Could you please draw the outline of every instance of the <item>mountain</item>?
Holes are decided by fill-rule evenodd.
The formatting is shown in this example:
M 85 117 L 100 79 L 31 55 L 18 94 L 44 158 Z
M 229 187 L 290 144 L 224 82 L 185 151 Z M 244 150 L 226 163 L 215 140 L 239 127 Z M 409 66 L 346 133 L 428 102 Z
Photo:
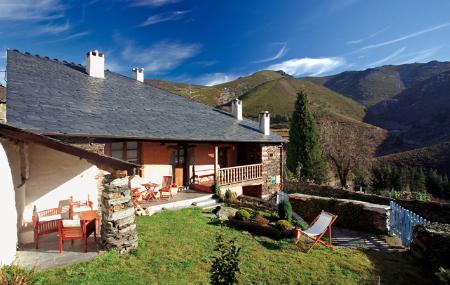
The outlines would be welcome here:
M 333 91 L 325 87 L 313 83 L 307 80 L 301 79 L 297 79 L 290 77 L 284 77 L 269 81 L 258 86 L 249 91 L 239 98 L 243 99 L 244 115 L 251 118 L 257 118 L 259 113 L 264 110 L 268 110 L 275 118 L 280 117 L 288 118 L 294 110 L 295 100 L 298 92 L 303 91 L 307 92 L 309 100 L 312 106 L 315 111 L 326 111 L 346 116 L 361 121 L 365 114 L 364 107 L 360 104 Z
M 151 79 L 145 80 L 146 83 L 154 86 L 189 98 L 212 106 L 224 105 L 236 98 L 241 96 L 250 90 L 266 82 L 289 76 L 282 72 L 264 70 L 245 77 L 241 77 L 235 80 L 225 83 L 213 86 L 205 86 L 182 83 L 178 83 L 156 79 Z
M 322 85 L 343 95 L 351 98 L 369 108 L 381 102 L 388 101 L 402 92 L 402 91 L 443 72 L 450 71 L 450 62 L 444 62 L 432 61 L 427 63 L 418 63 L 398 65 L 388 65 L 374 68 L 370 68 L 362 71 L 347 71 L 335 75 L 319 78 L 315 77 L 305 78 L 315 83 Z

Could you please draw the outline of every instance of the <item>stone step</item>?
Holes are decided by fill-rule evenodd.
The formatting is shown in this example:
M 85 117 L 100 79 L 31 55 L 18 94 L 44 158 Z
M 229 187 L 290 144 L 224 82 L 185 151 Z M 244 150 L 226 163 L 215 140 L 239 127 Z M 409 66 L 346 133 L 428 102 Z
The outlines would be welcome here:
M 152 210 L 150 211 L 156 212 L 160 211 L 164 209 L 168 210 L 171 209 L 179 209 L 191 207 L 194 203 L 200 203 L 204 201 L 208 201 L 212 199 L 213 195 L 214 194 L 208 194 L 206 195 L 194 198 L 182 200 L 171 202 L 155 205 L 151 205 L 148 207 Z
M 211 199 L 206 200 L 194 203 L 191 205 L 196 206 L 202 208 L 214 207 L 220 204 L 218 202 L 216 199 L 211 198 Z

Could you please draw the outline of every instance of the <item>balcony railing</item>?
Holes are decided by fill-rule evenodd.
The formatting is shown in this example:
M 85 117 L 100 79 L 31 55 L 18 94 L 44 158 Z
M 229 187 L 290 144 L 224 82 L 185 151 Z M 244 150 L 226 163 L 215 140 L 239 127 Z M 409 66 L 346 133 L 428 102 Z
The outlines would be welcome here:
M 220 183 L 220 185 L 224 185 L 235 184 L 258 179 L 262 178 L 262 164 L 252 164 L 250 165 L 238 166 L 234 167 L 220 168 L 218 171 L 218 176 Z

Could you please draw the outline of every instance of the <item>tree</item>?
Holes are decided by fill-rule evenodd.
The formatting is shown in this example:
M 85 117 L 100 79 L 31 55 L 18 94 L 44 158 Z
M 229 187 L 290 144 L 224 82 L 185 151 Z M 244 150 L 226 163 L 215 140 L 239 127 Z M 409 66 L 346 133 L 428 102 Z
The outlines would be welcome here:
M 212 264 L 210 272 L 211 274 L 210 278 L 211 284 L 216 285 L 229 285 L 238 284 L 237 275 L 240 271 L 239 266 L 239 262 L 240 248 L 236 246 L 236 242 L 234 238 L 228 241 L 225 241 L 222 235 L 218 234 L 216 237 L 216 242 L 215 251 L 217 254 L 214 258 Z
M 295 105 L 295 109 L 291 119 L 289 133 L 289 142 L 287 145 L 287 156 L 286 165 L 289 171 L 293 173 L 299 173 L 299 180 L 310 180 L 320 184 L 325 180 L 326 174 L 325 164 L 322 155 L 319 136 L 316 130 L 316 123 L 313 115 L 309 108 L 309 105 L 306 93 L 302 92 L 297 94 L 297 99 Z
M 371 162 L 371 157 L 373 157 L 373 151 L 367 142 L 370 140 L 364 132 L 364 128 L 356 125 L 357 124 L 352 125 L 337 121 L 329 121 L 321 125 L 321 137 L 322 147 L 330 164 L 334 167 L 338 178 L 340 182 L 341 187 L 346 188 L 348 187 L 348 180 L 350 173 L 359 173 L 363 175 L 368 173 Z M 380 175 L 384 175 L 384 173 L 379 173 Z

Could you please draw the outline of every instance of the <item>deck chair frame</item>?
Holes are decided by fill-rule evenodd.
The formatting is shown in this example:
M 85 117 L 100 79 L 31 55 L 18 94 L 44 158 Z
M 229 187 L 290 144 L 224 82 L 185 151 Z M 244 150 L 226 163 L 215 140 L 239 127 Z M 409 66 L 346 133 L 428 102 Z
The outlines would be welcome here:
M 310 228 L 316 222 L 322 213 L 329 214 L 332 218 L 330 222 L 325 231 L 323 231 L 320 235 L 314 236 L 310 236 L 306 234 L 302 231 L 299 231 L 299 235 L 294 242 L 296 245 L 300 240 L 300 236 L 304 236 L 309 239 L 313 241 L 313 243 L 309 249 L 308 248 L 307 253 L 310 253 L 315 246 L 319 243 L 332 250 L 333 250 L 332 239 L 332 227 L 338 216 L 325 211 L 322 211 L 310 224 Z M 326 242 L 322 240 L 322 238 L 328 231 L 329 241 L 330 242 Z

